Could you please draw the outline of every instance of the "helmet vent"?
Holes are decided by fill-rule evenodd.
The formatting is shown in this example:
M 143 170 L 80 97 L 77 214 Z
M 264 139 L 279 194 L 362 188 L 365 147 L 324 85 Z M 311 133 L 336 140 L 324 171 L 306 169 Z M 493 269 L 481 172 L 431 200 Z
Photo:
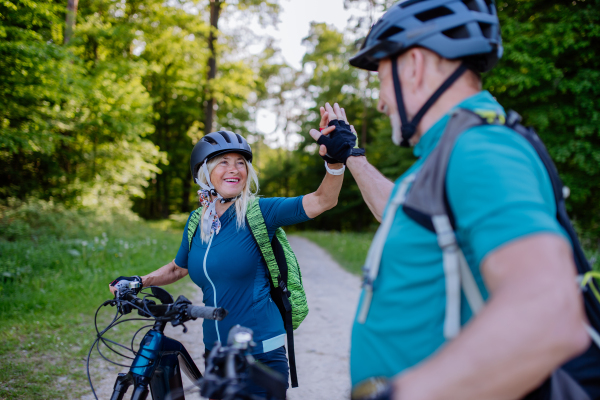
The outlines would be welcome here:
M 462 1 L 466 6 L 469 10 L 473 11 L 477 11 L 477 12 L 481 11 L 478 5 L 476 0 L 462 0 Z
M 212 145 L 217 145 L 218 143 L 212 138 L 208 136 L 204 136 L 202 139 L 202 140 L 211 144 Z
M 379 40 L 387 39 L 388 38 L 404 31 L 404 29 L 399 27 L 393 26 L 389 28 L 383 33 L 384 34 L 379 35 Z
M 493 35 L 492 25 L 480 22 L 478 23 L 482 33 L 485 38 L 491 39 Z
M 240 144 L 244 144 L 243 143 L 242 137 L 238 134 L 237 133 L 235 134 L 238 140 L 239 145 Z
M 231 141 L 229 135 L 225 132 L 221 131 L 217 132 L 224 138 L 227 143 L 231 143 Z
M 448 8 L 443 6 L 441 7 L 437 7 L 430 10 L 427 10 L 421 13 L 415 15 L 415 19 L 416 18 L 423 22 L 449 15 L 451 15 L 454 13 Z
M 462 25 L 464 26 L 461 26 L 444 31 L 441 33 L 451 39 L 462 39 L 469 38 L 470 36 L 469 32 L 466 26 Z

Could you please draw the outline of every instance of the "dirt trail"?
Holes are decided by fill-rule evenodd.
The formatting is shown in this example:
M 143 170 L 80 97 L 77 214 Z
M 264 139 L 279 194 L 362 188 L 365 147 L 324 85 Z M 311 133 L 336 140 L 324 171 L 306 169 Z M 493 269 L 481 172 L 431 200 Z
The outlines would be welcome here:
M 323 249 L 306 239 L 292 236 L 290 242 L 298 258 L 301 268 L 310 311 L 308 317 L 295 332 L 296 358 L 298 373 L 299 387 L 288 391 L 288 400 L 344 400 L 349 398 L 350 384 L 348 367 L 349 361 L 350 331 L 360 292 L 360 279 L 343 270 Z M 167 328 L 166 333 L 184 344 L 202 371 L 204 367 L 203 359 L 202 328 L 200 323 L 188 323 L 188 334 L 183 334 L 180 328 Z M 98 363 L 94 373 L 94 383 L 99 399 L 109 399 L 116 375 L 122 368 Z M 196 298 L 191 300 L 196 304 L 201 304 L 201 294 L 199 290 Z M 184 387 L 191 387 L 190 382 L 184 375 Z M 93 400 L 92 394 L 82 397 L 82 400 Z M 189 394 L 188 399 L 200 398 L 197 394 Z

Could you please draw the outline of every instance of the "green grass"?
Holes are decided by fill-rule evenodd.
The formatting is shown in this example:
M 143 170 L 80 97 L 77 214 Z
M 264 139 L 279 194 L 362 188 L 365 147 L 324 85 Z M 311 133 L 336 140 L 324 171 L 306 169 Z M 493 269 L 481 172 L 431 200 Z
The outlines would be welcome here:
M 362 275 L 362 268 L 364 264 L 368 250 L 374 235 L 374 232 L 358 233 L 347 232 L 343 233 L 332 231 L 300 231 L 293 234 L 304 237 L 310 240 L 329 252 L 334 259 L 344 268 L 353 274 Z
M 0 367 L 0 399 L 43 399 L 74 398 L 87 389 L 84 362 L 88 350 L 95 337 L 93 318 L 96 308 L 105 300 L 111 297 L 107 284 L 120 275 L 145 274 L 173 260 L 181 242 L 182 227 L 172 221 L 164 221 L 151 223 L 131 220 L 123 216 L 109 220 L 87 214 L 81 222 L 63 221 L 66 215 L 76 219 L 78 215 L 58 212 L 50 218 L 61 231 L 48 224 L 38 226 L 30 219 L 3 219 L 4 227 L 19 220 L 17 228 L 26 231 L 25 235 L 13 234 L 10 241 L 0 237 Z M 181 293 L 190 299 L 194 289 L 188 278 L 167 288 L 175 297 Z M 130 338 L 135 329 L 122 326 L 116 334 L 117 339 Z M 100 322 L 107 323 L 115 311 L 109 306 L 101 311 Z

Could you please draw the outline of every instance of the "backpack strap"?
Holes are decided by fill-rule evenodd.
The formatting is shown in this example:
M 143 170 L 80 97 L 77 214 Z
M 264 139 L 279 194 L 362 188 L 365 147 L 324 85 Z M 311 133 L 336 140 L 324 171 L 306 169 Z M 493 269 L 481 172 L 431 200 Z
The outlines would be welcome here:
M 270 275 L 272 284 L 275 288 L 279 287 L 279 281 L 280 271 L 269 237 L 265 221 L 259 206 L 259 199 L 255 199 L 249 207 L 247 214 L 247 220 L 251 231 L 266 262 Z
M 483 307 L 484 303 L 483 298 L 456 238 L 454 230 L 454 220 L 447 201 L 445 186 L 447 168 L 452 151 L 459 136 L 465 131 L 483 123 L 482 117 L 470 111 L 458 108 L 454 111 L 438 144 L 424 163 L 417 175 L 403 205 L 404 212 L 422 226 L 436 233 L 439 246 L 442 249 L 446 291 L 446 307 L 444 325 L 444 336 L 448 339 L 455 337 L 461 330 L 461 287 L 472 311 L 476 315 Z M 487 115 L 483 117 L 489 120 L 492 115 Z
M 590 286 L 591 290 L 585 290 L 585 284 L 589 282 L 594 274 L 587 258 L 585 255 L 576 232 L 567 213 L 565 200 L 568 196 L 569 192 L 568 188 L 564 186 L 551 157 L 542 141 L 533 129 L 525 127 L 520 124 L 521 118 L 516 112 L 510 110 L 507 120 L 507 126 L 514 130 L 527 140 L 533 147 L 543 163 L 548 173 L 552 184 L 556 205 L 557 220 L 566 232 L 569 237 L 572 244 L 574 260 L 578 273 L 582 280 L 584 304 L 590 325 L 586 324 L 586 328 L 590 336 L 600 350 L 600 336 L 597 331 L 600 327 L 600 302 L 594 293 L 595 289 L 592 282 Z
M 188 246 L 188 253 L 191 249 L 191 244 L 196 231 L 199 225 L 202 214 L 202 207 L 197 208 L 199 209 L 194 210 L 188 221 L 188 228 L 187 230 L 189 248 Z
M 446 215 L 451 219 L 448 212 L 445 187 L 447 169 L 452 151 L 459 136 L 465 131 L 473 127 L 482 125 L 483 121 L 480 116 L 470 111 L 460 108 L 453 111 L 444 132 L 435 148 L 428 157 L 419 171 L 402 207 L 405 213 L 421 225 L 433 232 L 436 231 L 433 221 L 434 216 Z
M 472 111 L 464 109 L 458 109 L 453 112 L 439 143 L 421 168 L 403 205 L 403 209 L 408 216 L 424 227 L 436 233 L 438 242 L 444 253 L 444 267 L 446 276 L 447 304 L 445 327 L 450 329 L 450 333 L 456 332 L 456 319 L 457 307 L 460 308 L 460 294 L 456 295 L 457 284 L 455 276 L 459 277 L 458 284 L 463 290 L 473 313 L 477 313 L 483 306 L 483 301 L 478 287 L 456 241 L 454 219 L 452 211 L 447 199 L 445 182 L 450 156 L 459 136 L 468 129 L 485 124 L 503 125 L 511 129 L 527 140 L 537 153 L 545 168 L 551 181 L 556 207 L 556 218 L 568 235 L 572 243 L 575 262 L 579 274 L 583 277 L 589 275 L 592 269 L 583 251 L 576 232 L 567 214 L 565 202 L 568 190 L 563 184 L 550 155 L 539 137 L 532 128 L 527 128 L 520 124 L 521 118 L 516 112 L 510 111 L 506 117 L 493 111 Z M 600 303 L 591 290 L 584 290 L 586 313 L 593 327 L 600 327 Z M 588 330 L 594 341 L 600 348 L 600 336 L 589 326 Z M 447 261 L 451 259 L 459 259 L 459 263 Z M 452 301 L 450 297 L 459 298 Z
M 297 371 L 295 359 L 295 350 L 293 334 L 293 330 L 292 307 L 289 299 L 290 295 L 287 286 L 288 269 L 284 250 L 276 234 L 272 242 L 270 241 L 265 221 L 259 206 L 259 199 L 255 199 L 249 207 L 247 214 L 247 220 L 251 231 L 266 262 L 271 280 L 272 288 L 271 293 L 274 301 L 277 305 L 282 316 L 287 336 L 288 353 L 292 388 L 298 387 Z

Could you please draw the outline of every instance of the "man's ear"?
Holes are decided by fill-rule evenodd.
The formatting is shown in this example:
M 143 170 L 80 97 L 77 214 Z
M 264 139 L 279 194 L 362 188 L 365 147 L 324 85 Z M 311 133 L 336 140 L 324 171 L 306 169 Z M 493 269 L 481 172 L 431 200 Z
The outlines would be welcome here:
M 418 48 L 414 48 L 412 51 L 411 58 L 413 66 L 412 76 L 413 86 L 413 93 L 420 89 L 424 83 L 425 67 L 425 56 L 422 50 Z
M 399 61 L 399 65 L 401 65 L 400 72 L 402 79 L 403 90 L 408 90 L 406 91 L 415 94 L 423 84 L 425 64 L 425 56 L 422 50 L 418 48 L 414 48 L 409 50 L 400 57 Z

